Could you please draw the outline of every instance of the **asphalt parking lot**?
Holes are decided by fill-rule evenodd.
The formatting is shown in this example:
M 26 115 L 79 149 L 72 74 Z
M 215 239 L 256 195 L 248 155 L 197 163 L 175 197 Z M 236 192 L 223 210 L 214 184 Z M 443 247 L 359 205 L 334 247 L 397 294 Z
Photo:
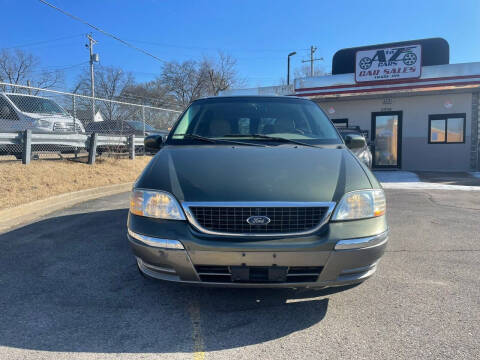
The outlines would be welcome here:
M 376 275 L 362 285 L 345 289 L 307 290 L 266 290 L 197 288 L 147 280 L 140 276 L 125 237 L 127 193 L 88 202 L 54 214 L 37 222 L 0 235 L 0 359 L 321 359 L 480 359 L 480 192 L 425 190 L 387 190 L 388 214 L 391 233 L 389 246 Z

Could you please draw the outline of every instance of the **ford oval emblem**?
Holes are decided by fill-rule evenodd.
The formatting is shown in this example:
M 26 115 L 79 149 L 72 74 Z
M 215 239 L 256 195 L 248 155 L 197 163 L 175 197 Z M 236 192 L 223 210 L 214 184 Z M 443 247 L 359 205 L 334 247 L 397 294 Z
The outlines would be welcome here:
M 269 217 L 265 216 L 252 216 L 246 219 L 247 223 L 251 225 L 266 225 L 271 222 L 271 219 Z

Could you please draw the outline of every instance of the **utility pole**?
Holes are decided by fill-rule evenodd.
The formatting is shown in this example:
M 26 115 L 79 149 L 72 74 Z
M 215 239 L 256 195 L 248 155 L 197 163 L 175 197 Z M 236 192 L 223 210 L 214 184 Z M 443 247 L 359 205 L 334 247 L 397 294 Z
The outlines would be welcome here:
M 312 45 L 310 48 L 310 60 L 302 60 L 302 63 L 309 62 L 310 62 L 310 76 L 313 77 L 314 75 L 314 61 L 324 60 L 321 58 L 316 59 L 314 58 L 314 54 L 317 49 L 318 48 Z
M 312 45 L 310 49 L 310 59 L 311 73 L 311 77 L 313 77 L 314 73 L 314 54 L 317 49 L 316 47 Z
M 89 42 L 87 46 L 89 47 L 90 59 L 90 70 L 91 86 L 92 108 L 92 121 L 94 121 L 95 117 L 95 94 L 94 73 L 94 62 L 98 62 L 99 60 L 98 54 L 94 54 L 93 51 L 93 47 L 97 42 L 98 41 L 94 40 L 91 34 L 87 34 L 87 38 Z

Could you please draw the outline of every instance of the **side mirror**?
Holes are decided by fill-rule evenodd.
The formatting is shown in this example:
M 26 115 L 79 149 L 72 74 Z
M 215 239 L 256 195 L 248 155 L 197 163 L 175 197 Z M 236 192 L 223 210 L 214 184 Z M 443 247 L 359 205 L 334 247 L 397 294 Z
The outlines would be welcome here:
M 348 148 L 352 150 L 355 149 L 360 149 L 365 147 L 366 146 L 366 142 L 365 138 L 361 135 L 352 134 L 348 134 L 345 138 L 345 143 Z
M 154 153 L 158 152 L 161 148 L 163 144 L 164 140 L 163 136 L 158 134 L 154 134 L 156 135 L 150 135 L 145 137 L 144 139 L 144 143 L 145 151 L 147 152 Z

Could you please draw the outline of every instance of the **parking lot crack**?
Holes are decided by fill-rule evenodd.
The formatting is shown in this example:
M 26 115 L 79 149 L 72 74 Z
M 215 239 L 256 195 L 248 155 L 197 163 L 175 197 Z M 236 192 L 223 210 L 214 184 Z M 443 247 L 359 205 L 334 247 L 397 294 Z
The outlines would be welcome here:
M 423 192 L 427 197 L 428 200 L 435 205 L 443 207 L 452 208 L 463 209 L 476 211 L 480 211 L 480 208 L 475 208 L 464 206 L 460 206 L 443 204 L 439 202 L 434 199 L 433 195 L 426 192 Z

